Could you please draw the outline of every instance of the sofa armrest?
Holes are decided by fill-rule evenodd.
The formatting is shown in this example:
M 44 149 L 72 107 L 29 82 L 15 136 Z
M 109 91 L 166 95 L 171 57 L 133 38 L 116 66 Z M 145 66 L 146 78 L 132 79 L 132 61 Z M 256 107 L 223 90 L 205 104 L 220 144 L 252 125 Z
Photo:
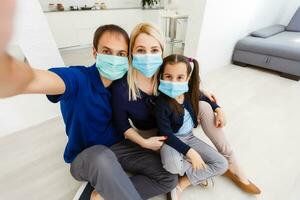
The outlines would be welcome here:
M 276 25 L 275 25 L 268 27 L 255 31 L 251 33 L 251 36 L 265 38 L 275 35 L 284 31 L 285 31 L 286 27 L 282 25 L 278 24 Z

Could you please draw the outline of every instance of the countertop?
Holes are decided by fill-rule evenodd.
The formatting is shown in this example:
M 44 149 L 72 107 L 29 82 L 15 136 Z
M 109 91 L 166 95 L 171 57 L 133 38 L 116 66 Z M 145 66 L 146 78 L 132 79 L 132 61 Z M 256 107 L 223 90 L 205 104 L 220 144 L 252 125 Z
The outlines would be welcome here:
M 160 7 L 150 8 L 143 9 L 142 7 L 129 7 L 127 8 L 111 8 L 96 10 L 71 10 L 57 11 L 59 10 L 51 11 L 42 11 L 45 13 L 55 13 L 59 12 L 57 13 L 70 12 L 84 12 L 82 11 L 86 12 L 89 11 L 87 12 L 94 11 L 101 11 L 116 10 L 126 10 L 135 9 L 150 10 L 160 10 L 164 9 L 164 7 Z

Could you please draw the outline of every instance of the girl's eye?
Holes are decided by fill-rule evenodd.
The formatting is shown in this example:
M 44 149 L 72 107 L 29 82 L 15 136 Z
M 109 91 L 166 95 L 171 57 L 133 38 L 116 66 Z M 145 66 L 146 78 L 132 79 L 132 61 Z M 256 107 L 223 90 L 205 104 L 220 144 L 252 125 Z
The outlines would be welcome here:
M 165 79 L 169 80 L 173 78 L 169 75 L 165 75 Z

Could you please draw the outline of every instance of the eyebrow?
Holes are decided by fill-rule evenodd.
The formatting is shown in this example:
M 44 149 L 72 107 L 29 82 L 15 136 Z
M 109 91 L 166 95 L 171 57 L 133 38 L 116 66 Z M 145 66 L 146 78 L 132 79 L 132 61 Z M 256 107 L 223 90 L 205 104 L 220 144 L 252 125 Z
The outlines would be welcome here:
M 151 49 L 157 48 L 161 48 L 158 46 L 155 46 L 151 47 Z M 136 46 L 138 47 L 134 47 L 137 48 L 145 48 L 145 46 Z
M 151 48 L 151 49 L 160 48 L 159 46 L 154 46 L 152 47 Z
M 106 46 L 102 47 L 102 49 L 107 49 L 112 51 L 113 49 L 110 48 Z M 126 52 L 127 54 L 127 50 L 116 50 L 119 52 Z
M 177 74 L 179 75 L 175 75 L 178 76 L 185 76 L 185 74 Z M 167 73 L 162 74 L 165 75 L 171 75 L 173 74 Z
M 138 47 L 134 47 L 137 48 L 146 48 L 143 46 L 136 46 Z

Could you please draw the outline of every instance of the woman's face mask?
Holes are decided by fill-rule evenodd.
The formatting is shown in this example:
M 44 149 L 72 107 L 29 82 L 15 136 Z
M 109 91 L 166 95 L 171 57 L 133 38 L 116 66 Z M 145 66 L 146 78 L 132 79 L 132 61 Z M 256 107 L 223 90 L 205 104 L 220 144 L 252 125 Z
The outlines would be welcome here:
M 102 54 L 97 54 L 96 59 L 96 66 L 101 76 L 102 76 L 112 81 L 115 80 L 122 78 L 128 70 L 128 57 L 119 56 Z
M 144 33 L 140 33 L 135 39 L 131 54 L 132 56 L 132 64 L 131 62 L 132 67 L 139 71 L 140 73 L 149 78 L 153 76 L 158 70 L 163 61 L 162 58 L 162 48 L 160 43 L 158 39 L 151 35 Z
M 152 77 L 159 68 L 161 65 L 163 61 L 162 59 L 162 55 L 160 54 L 135 54 L 134 56 L 133 54 L 132 67 L 133 67 L 143 74 L 145 76 L 149 78 Z

